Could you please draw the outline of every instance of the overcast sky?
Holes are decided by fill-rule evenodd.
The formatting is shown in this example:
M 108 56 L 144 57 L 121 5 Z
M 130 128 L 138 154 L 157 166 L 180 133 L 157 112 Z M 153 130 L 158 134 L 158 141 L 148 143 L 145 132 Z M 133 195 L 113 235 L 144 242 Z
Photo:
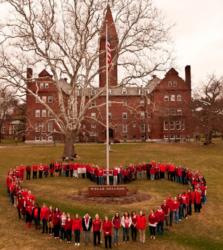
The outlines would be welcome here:
M 223 0 L 153 0 L 155 5 L 161 10 L 166 19 L 169 24 L 175 24 L 171 31 L 171 35 L 174 45 L 177 69 L 182 77 L 184 78 L 184 68 L 187 64 L 191 65 L 192 75 L 192 87 L 195 88 L 201 84 L 210 74 L 214 73 L 219 76 L 223 74 Z M 4 19 L 7 14 L 8 9 L 0 9 L 0 19 Z
M 193 87 L 197 87 L 199 83 L 205 80 L 208 75 L 214 73 L 219 76 L 223 74 L 223 0 L 154 0 L 155 5 L 161 10 L 169 22 L 175 24 L 171 33 L 174 44 L 176 59 L 176 63 L 181 76 L 184 77 L 184 66 L 190 63 L 192 72 L 192 81 Z

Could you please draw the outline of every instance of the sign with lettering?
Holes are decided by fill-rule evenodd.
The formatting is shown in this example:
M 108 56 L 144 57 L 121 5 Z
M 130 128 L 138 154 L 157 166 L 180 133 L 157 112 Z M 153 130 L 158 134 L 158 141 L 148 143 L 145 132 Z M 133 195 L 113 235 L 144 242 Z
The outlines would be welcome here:
M 115 197 L 126 196 L 128 191 L 127 187 L 126 186 L 116 185 L 112 186 L 114 185 L 105 186 L 107 185 L 100 185 L 96 186 L 92 186 L 88 187 L 88 192 L 89 196 L 94 197 Z

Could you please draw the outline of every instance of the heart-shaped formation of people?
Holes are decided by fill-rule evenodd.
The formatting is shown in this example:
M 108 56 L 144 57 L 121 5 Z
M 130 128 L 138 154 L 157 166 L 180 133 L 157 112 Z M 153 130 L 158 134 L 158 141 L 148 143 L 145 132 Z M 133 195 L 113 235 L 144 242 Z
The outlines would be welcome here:
M 69 243 L 74 242 L 76 246 L 80 246 L 81 233 L 83 232 L 83 242 L 87 245 L 90 241 L 92 231 L 93 237 L 93 242 L 95 246 L 101 244 L 101 230 L 104 234 L 105 248 L 111 248 L 113 242 L 114 246 L 119 245 L 119 232 L 122 227 L 122 241 L 129 241 L 131 231 L 131 239 L 134 241 L 138 240 L 142 243 L 145 243 L 146 237 L 146 229 L 149 225 L 150 235 L 150 239 L 155 239 L 156 235 L 162 235 L 167 227 L 171 227 L 174 223 L 178 223 L 192 215 L 193 211 L 198 214 L 201 211 L 202 205 L 206 203 L 206 198 L 207 186 L 205 178 L 197 171 L 191 171 L 190 169 L 170 164 L 157 163 L 153 161 L 148 163 L 132 164 L 125 167 L 116 167 L 108 172 L 104 169 L 95 165 L 80 163 L 70 163 L 52 162 L 48 165 L 44 164 L 25 166 L 22 165 L 10 170 L 6 179 L 8 195 L 12 204 L 17 208 L 19 219 L 24 219 L 29 229 L 34 224 L 36 229 L 42 228 L 42 233 L 47 233 L 53 236 L 57 239 L 65 240 Z M 142 210 L 138 214 L 135 212 L 125 212 L 122 216 L 117 212 L 110 220 L 106 215 L 103 221 L 97 213 L 93 219 L 88 213 L 82 217 L 77 213 L 73 219 L 68 213 L 60 211 L 59 208 L 53 208 L 44 204 L 40 207 L 36 201 L 36 197 L 28 190 L 22 188 L 22 183 L 24 179 L 28 180 L 32 179 L 61 176 L 77 178 L 86 178 L 100 185 L 105 185 L 108 174 L 110 185 L 126 184 L 132 181 L 140 179 L 146 179 L 153 181 L 161 179 L 165 179 L 187 186 L 187 191 L 177 195 L 176 197 L 169 197 L 159 206 L 157 210 L 152 210 L 147 217 Z M 95 198 L 96 203 L 98 198 Z

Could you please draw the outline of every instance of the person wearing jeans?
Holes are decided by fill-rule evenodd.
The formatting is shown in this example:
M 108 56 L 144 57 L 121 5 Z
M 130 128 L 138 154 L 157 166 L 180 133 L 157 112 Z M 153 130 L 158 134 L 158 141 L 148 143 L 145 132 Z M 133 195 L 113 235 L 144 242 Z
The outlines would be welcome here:
M 132 222 L 131 217 L 130 217 L 128 212 L 125 212 L 123 216 L 122 215 L 121 223 L 123 230 L 123 241 L 125 242 L 129 241 L 129 230 L 131 226 Z
M 121 220 L 119 214 L 120 213 L 116 213 L 114 217 L 112 219 L 112 223 L 114 231 L 113 243 L 117 246 L 119 241 L 119 230 L 121 226 Z

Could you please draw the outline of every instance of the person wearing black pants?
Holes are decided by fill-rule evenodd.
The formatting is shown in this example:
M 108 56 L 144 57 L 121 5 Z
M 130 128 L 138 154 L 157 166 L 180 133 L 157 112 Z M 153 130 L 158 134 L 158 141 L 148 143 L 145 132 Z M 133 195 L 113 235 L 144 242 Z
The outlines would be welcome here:
M 30 180 L 31 174 L 31 168 L 32 167 L 28 166 L 26 168 L 26 179 L 29 180 Z
M 137 230 L 136 225 L 137 221 L 137 217 L 135 212 L 132 212 L 131 217 L 132 222 L 131 227 L 131 236 L 133 241 L 136 241 L 137 237 Z
M 93 234 L 94 246 L 100 245 L 101 241 L 101 221 L 98 214 L 97 215 L 96 213 L 95 218 L 92 223 L 93 227 Z
M 154 210 L 151 210 L 151 212 L 148 219 L 150 232 L 151 239 L 155 239 L 156 232 L 157 220 Z
M 94 246 L 100 245 L 101 237 L 100 238 L 101 234 L 100 236 L 100 231 L 94 231 L 93 234 Z
M 102 229 L 103 227 L 104 236 L 105 244 L 105 248 L 112 248 L 112 223 L 108 218 L 106 215 L 105 218 L 103 222 Z

